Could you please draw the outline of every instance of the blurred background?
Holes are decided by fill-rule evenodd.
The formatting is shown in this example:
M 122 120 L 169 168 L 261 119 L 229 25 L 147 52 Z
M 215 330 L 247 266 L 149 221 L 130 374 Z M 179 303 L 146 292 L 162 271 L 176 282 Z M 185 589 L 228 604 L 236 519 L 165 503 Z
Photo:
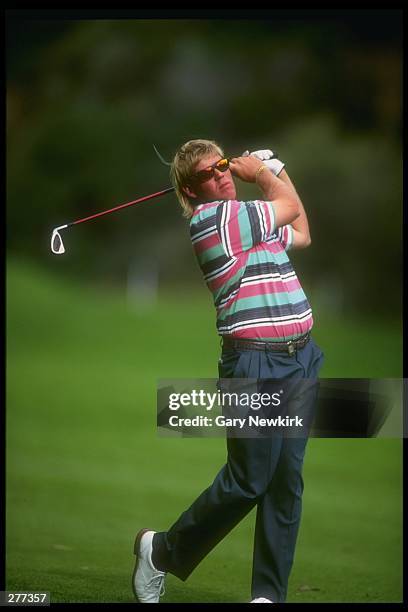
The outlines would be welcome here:
M 155 157 L 153 143 L 168 161 L 183 142 L 193 138 L 216 139 L 228 156 L 266 147 L 278 152 L 309 213 L 312 246 L 289 254 L 314 311 L 314 337 L 326 355 L 322 377 L 397 377 L 402 375 L 402 109 L 402 10 L 299 10 L 272 10 L 248 16 L 221 13 L 207 18 L 183 17 L 163 18 L 137 13 L 86 11 L 86 16 L 66 10 L 6 11 L 7 210 L 7 449 L 8 588 L 51 588 L 55 601 L 132 601 L 128 577 L 133 531 L 152 519 L 155 528 L 165 529 L 209 482 L 225 456 L 223 440 L 162 440 L 156 435 L 156 385 L 159 378 L 216 377 L 219 351 L 214 308 L 191 249 L 188 224 L 173 193 L 64 231 L 65 255 L 52 256 L 49 245 L 52 228 L 170 186 L 168 169 Z M 311 440 L 305 494 L 305 523 L 289 598 L 293 601 L 395 601 L 401 594 L 401 440 Z M 242 601 L 250 570 L 249 538 L 253 522 L 244 522 L 213 554 L 242 580 L 238 591 L 225 590 L 225 574 L 215 575 L 213 560 L 203 562 L 186 592 L 174 581 L 169 601 Z M 238 193 L 242 199 L 259 196 L 253 186 L 239 182 Z M 337 515 L 335 528 L 325 520 Z
M 7 246 L 10 257 L 23 257 L 62 277 L 122 290 L 139 279 L 152 300 L 154 288 L 197 287 L 199 277 L 189 242 L 188 229 L 173 194 L 63 232 L 68 253 L 62 258 L 50 257 L 49 238 L 52 228 L 169 186 L 168 168 L 159 162 L 152 148 L 153 142 L 168 161 L 185 140 L 201 137 L 218 140 L 228 156 L 261 148 L 277 150 L 300 194 L 310 217 L 313 246 L 307 252 L 295 253 L 293 259 L 308 288 L 322 306 L 339 315 L 352 312 L 399 316 L 401 303 L 401 168 L 401 30 L 400 11 L 277 12 L 262 20 L 111 20 L 40 19 L 9 19 L 7 26 Z M 241 183 L 240 197 L 250 197 L 255 188 Z

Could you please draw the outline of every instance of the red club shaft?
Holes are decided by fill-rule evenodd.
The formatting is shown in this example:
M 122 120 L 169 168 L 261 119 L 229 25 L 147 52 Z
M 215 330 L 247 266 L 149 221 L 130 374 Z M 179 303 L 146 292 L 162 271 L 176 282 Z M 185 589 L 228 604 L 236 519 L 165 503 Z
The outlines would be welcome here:
M 170 187 L 161 191 L 145 196 L 133 201 L 119 205 L 115 207 L 105 211 L 100 212 L 78 220 L 72 222 L 66 225 L 68 226 L 85 222 L 94 218 L 105 215 L 110 213 L 133 205 L 165 194 L 174 191 L 174 187 Z

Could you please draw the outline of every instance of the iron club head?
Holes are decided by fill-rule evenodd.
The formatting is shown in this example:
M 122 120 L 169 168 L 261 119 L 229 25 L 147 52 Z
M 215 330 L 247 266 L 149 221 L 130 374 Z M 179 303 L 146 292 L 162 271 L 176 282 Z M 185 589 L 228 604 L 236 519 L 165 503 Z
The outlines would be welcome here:
M 63 225 L 63 226 L 58 227 L 53 230 L 51 238 L 51 249 L 54 254 L 61 254 L 65 253 L 65 249 L 64 246 L 59 230 L 63 229 L 67 227 L 67 225 Z

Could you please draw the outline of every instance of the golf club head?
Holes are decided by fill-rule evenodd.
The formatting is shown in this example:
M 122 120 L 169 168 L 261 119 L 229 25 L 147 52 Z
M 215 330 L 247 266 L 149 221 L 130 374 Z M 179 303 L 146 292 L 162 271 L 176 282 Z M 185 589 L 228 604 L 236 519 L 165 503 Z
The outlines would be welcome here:
M 65 250 L 63 242 L 60 234 L 58 230 L 59 230 L 64 228 L 68 226 L 66 225 L 54 229 L 52 233 L 51 242 L 51 249 L 54 254 L 64 254 Z

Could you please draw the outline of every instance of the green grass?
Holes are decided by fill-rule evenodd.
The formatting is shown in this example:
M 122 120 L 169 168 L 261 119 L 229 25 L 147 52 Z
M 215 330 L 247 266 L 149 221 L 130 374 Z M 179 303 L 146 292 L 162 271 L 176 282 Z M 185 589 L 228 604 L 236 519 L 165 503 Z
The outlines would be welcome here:
M 144 525 L 164 531 L 211 481 L 226 459 L 223 439 L 182 439 L 158 437 L 155 425 L 156 380 L 160 378 L 216 378 L 219 347 L 210 297 L 204 292 L 162 296 L 157 307 L 148 309 L 130 307 L 123 298 L 68 284 L 62 276 L 53 279 L 30 265 L 9 261 L 7 276 L 7 354 L 6 577 L 8 590 L 50 590 L 52 602 L 134 602 L 130 582 L 133 565 L 132 545 L 135 532 Z M 393 602 L 402 600 L 402 442 L 394 439 L 351 440 L 310 439 L 304 469 L 303 515 L 288 597 L 288 602 Z M 319 318 L 313 336 L 327 355 L 322 377 L 399 377 L 402 369 L 400 326 L 388 321 L 339 321 Z M 186 583 L 168 575 L 164 602 L 242 602 L 249 601 L 254 511 L 199 565 Z M 350 342 L 361 350 L 349 350 Z

